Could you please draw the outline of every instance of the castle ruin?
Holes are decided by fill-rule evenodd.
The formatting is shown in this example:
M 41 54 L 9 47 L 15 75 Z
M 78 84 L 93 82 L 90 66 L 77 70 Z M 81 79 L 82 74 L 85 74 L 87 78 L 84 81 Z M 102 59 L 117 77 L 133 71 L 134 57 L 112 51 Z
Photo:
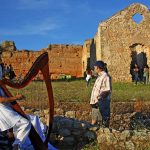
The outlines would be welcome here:
M 99 23 L 98 30 L 94 38 L 89 40 L 84 43 L 84 47 L 88 46 L 87 47 L 87 51 L 89 51 L 89 55 L 87 58 L 90 59 L 90 66 L 92 67 L 96 59 L 97 60 L 102 60 L 107 63 L 108 68 L 109 72 L 113 78 L 114 81 L 131 81 L 131 70 L 132 66 L 136 63 L 138 64 L 140 68 L 147 64 L 150 66 L 150 13 L 149 9 L 145 6 L 141 4 L 137 3 L 135 3 L 121 11 L 116 14 L 107 20 L 103 22 Z M 142 19 L 141 18 L 141 22 L 137 22 L 133 20 L 135 15 L 140 15 Z
M 16 47 L 14 45 L 14 51 L 12 51 L 13 46 L 11 43 L 11 51 L 3 50 L 2 55 L 3 63 L 12 64 L 16 73 L 22 72 L 26 73 L 31 66 L 34 61 L 43 51 L 47 51 L 49 53 L 50 63 L 49 61 L 52 78 L 58 79 L 60 74 L 68 74 L 72 76 L 79 77 L 83 77 L 84 73 L 88 67 L 93 68 L 93 65 L 96 60 L 102 60 L 107 63 L 108 68 L 109 72 L 113 79 L 113 81 L 117 81 L 126 82 L 131 81 L 131 70 L 132 66 L 136 63 L 142 68 L 146 64 L 150 65 L 150 12 L 148 8 L 142 4 L 135 3 L 114 15 L 110 18 L 104 22 L 100 22 L 99 26 L 94 38 L 86 40 L 83 45 L 70 45 L 52 44 L 38 52 L 32 51 L 16 51 Z M 139 15 L 143 18 L 137 23 L 134 19 L 135 15 Z M 8 49 L 8 45 L 6 48 L 4 43 L 4 45 L 1 49 Z

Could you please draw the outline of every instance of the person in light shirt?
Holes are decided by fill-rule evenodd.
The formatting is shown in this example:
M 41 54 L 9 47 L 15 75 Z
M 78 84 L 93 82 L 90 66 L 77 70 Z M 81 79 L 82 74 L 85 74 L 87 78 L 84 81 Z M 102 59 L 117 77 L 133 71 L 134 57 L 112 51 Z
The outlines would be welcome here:
M 100 113 L 102 117 L 102 125 L 105 127 L 109 127 L 110 113 L 110 105 L 111 89 L 111 83 L 110 76 L 104 71 L 105 67 L 105 65 L 103 61 L 96 61 L 95 65 L 94 63 L 94 68 L 95 72 L 99 75 L 98 76 L 96 80 L 92 90 L 90 103 L 91 105 L 95 105 L 96 104 L 99 108 Z M 95 121 L 97 121 L 96 119 Z M 94 123 L 94 120 L 93 121 Z
M 92 78 L 92 73 L 91 69 L 87 69 L 86 74 L 86 78 L 87 86 L 88 88 L 88 84 L 89 85 Z

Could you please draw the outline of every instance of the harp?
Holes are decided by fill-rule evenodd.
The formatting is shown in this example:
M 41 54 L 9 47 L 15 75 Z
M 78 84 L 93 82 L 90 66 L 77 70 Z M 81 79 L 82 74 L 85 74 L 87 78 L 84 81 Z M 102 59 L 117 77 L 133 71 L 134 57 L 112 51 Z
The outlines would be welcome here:
M 12 88 L 19 89 L 26 87 L 33 79 L 38 73 L 40 70 L 42 74 L 46 85 L 46 86 L 49 104 L 49 125 L 45 141 L 43 142 L 42 140 L 32 125 L 31 124 L 31 129 L 29 135 L 30 140 L 35 150 L 47 150 L 48 148 L 48 144 L 51 131 L 52 127 L 54 111 L 54 102 L 52 88 L 50 76 L 49 72 L 48 57 L 48 53 L 46 52 L 39 56 L 33 64 L 29 71 L 21 82 L 17 83 L 14 83 L 10 81 L 7 79 L 3 79 L 0 83 L 5 93 L 8 97 L 11 97 L 12 95 L 8 89 L 7 89 L 6 85 Z M 13 102 L 11 102 L 11 104 L 12 108 L 22 116 L 27 119 L 28 119 L 18 103 L 15 101 Z

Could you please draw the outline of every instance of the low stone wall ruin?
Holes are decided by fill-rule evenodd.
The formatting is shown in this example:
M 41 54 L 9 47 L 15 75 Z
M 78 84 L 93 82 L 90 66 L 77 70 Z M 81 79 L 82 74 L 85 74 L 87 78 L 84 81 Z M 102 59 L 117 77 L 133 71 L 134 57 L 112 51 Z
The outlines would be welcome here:
M 55 108 L 55 114 L 52 134 L 50 139 L 55 146 L 62 150 L 75 150 L 84 148 L 86 144 L 96 141 L 101 150 L 132 150 L 145 149 L 149 147 L 150 139 L 150 117 L 148 112 L 150 104 L 145 104 L 145 109 L 143 108 L 144 111 L 142 113 L 138 112 L 134 112 L 135 108 L 135 103 L 116 103 L 112 105 L 112 109 L 110 125 L 110 129 L 96 126 L 93 126 L 90 124 L 91 114 L 89 110 L 90 109 L 81 111 L 80 109 L 69 110 L 61 108 Z M 38 114 L 43 122 L 46 123 L 48 119 L 48 109 L 42 110 L 30 109 L 22 107 L 28 113 L 32 113 L 36 115 Z

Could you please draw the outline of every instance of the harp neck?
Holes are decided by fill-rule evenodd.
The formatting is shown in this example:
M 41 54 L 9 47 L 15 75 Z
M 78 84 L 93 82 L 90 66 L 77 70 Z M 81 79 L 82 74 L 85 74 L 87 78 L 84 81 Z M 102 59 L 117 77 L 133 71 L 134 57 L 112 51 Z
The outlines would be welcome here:
M 48 95 L 49 107 L 49 127 L 46 139 L 45 141 L 45 145 L 48 145 L 48 143 L 52 127 L 54 111 L 54 102 L 52 88 L 51 81 L 49 73 L 48 57 L 48 53 L 46 52 L 39 56 L 30 69 L 22 81 L 18 83 L 11 82 L 11 81 L 7 79 L 3 79 L 1 82 L 0 80 L 0 84 L 3 89 L 5 93 L 8 97 L 11 97 L 12 95 L 8 90 L 6 87 L 6 85 L 11 87 L 14 88 L 18 89 L 26 87 L 33 79 L 38 73 L 40 71 L 42 72 L 43 76 L 46 86 Z M 19 105 L 15 100 L 14 102 L 10 103 L 12 104 L 12 108 L 24 117 L 26 118 L 26 117 L 25 113 L 24 113 Z M 37 145 L 37 144 L 33 138 L 35 138 L 35 136 L 31 135 L 30 134 L 31 140 L 33 144 L 36 148 L 35 149 L 38 150 L 45 150 L 43 147 L 43 149 L 36 147 Z M 43 144 L 39 141 L 41 144 L 41 145 Z M 33 131 L 33 130 L 34 129 L 30 130 Z

